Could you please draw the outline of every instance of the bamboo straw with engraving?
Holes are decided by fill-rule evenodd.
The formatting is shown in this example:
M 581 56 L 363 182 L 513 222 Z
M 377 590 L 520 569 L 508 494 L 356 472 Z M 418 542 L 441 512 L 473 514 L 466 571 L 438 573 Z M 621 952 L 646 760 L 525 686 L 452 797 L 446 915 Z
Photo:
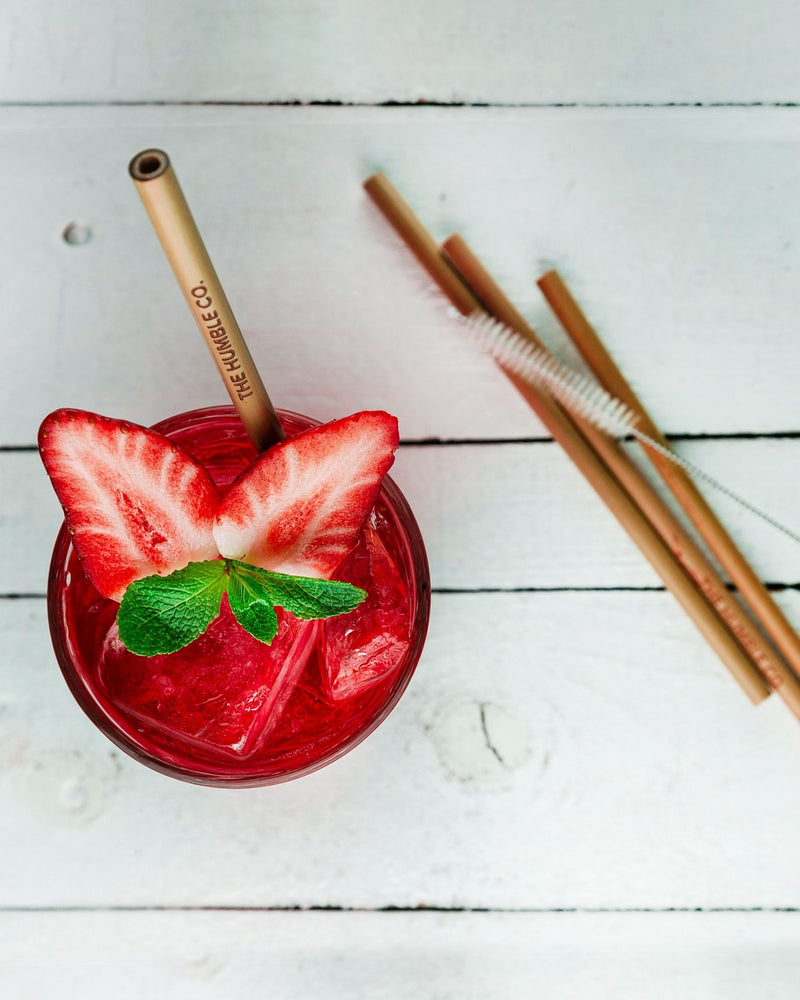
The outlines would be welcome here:
M 789 623 L 765 586 L 731 538 L 688 473 L 642 443 L 651 461 L 733 582 L 761 625 L 794 670 L 800 672 L 800 638 Z M 595 376 L 607 391 L 624 402 L 639 417 L 638 428 L 668 449 L 669 442 L 655 424 L 610 355 L 557 272 L 551 271 L 541 277 L 538 283 L 548 303 Z M 800 682 L 794 672 L 781 661 L 777 659 L 778 677 L 768 676 L 775 689 L 787 702 L 796 714 L 800 715 Z
M 284 432 L 248 349 L 166 153 L 157 149 L 148 149 L 137 154 L 130 162 L 129 171 L 183 294 L 213 358 L 232 401 L 249 436 L 258 450 L 263 451 L 284 437 Z
M 712 646 L 723 632 L 736 646 L 737 656 L 727 658 L 732 642 L 725 642 L 716 650 L 754 704 L 760 702 L 769 692 L 764 675 L 774 673 L 780 661 L 747 620 L 716 572 L 620 445 L 584 420 L 570 414 L 588 444 L 617 478 L 687 576 L 664 576 L 663 567 L 670 564 L 662 559 L 662 565 L 650 560 L 667 587 L 692 616 L 698 610 L 687 603 L 688 589 L 705 597 L 705 607 L 695 622 Z M 534 332 L 461 237 L 456 234 L 444 242 L 443 253 L 495 317 L 516 330 L 540 350 L 543 346 Z
M 546 394 L 511 373 L 507 373 L 512 382 L 554 436 L 562 445 L 587 479 L 650 561 L 661 568 L 662 578 L 670 579 L 670 586 L 709 643 L 729 668 L 751 700 L 757 702 L 766 696 L 768 690 L 762 678 L 714 610 L 688 577 L 647 519 L 589 444 L 566 413 Z M 465 315 L 482 308 L 473 288 L 456 276 L 441 254 L 437 245 L 393 186 L 382 175 L 380 183 L 381 210 L 440 287 L 451 287 L 455 276 L 461 288 L 460 294 L 450 296 L 452 303 Z M 363 186 L 373 195 L 373 177 Z M 401 224 L 395 225 L 395 219 L 401 220 Z
M 620 445 L 588 422 L 572 415 L 585 437 L 640 507 L 685 569 L 740 643 L 761 676 L 773 687 L 779 687 L 786 671 L 786 666 L 731 593 L 714 566 L 681 524 L 647 479 Z M 546 351 L 531 327 L 477 261 L 461 237 L 456 235 L 444 242 L 444 254 L 452 258 L 459 270 L 463 269 L 475 292 L 482 297 L 489 311 L 506 325 L 519 333 L 538 350 Z M 796 713 L 800 706 L 793 703 L 792 708 Z

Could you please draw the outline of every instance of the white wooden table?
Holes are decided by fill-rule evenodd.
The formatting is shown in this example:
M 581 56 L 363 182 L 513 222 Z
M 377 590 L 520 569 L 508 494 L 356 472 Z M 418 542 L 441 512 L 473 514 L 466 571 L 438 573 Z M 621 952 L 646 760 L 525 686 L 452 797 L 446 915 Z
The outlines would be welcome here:
M 0 272 L 3 276 L 4 389 L 0 398 L 0 617 L 0 994 L 5 998 L 59 997 L 482 998 L 686 998 L 732 1000 L 796 997 L 800 963 L 800 727 L 776 697 L 753 709 L 626 537 L 497 370 L 467 343 L 445 304 L 364 195 L 360 182 L 377 167 L 388 173 L 438 237 L 461 231 L 552 346 L 571 357 L 533 282 L 549 266 L 562 271 L 638 391 L 681 452 L 784 521 L 798 526 L 800 471 L 800 74 L 797 61 L 798 7 L 790 0 L 713 0 L 704 4 L 573 0 L 354 0 L 350 1 L 6 0 L 0 7 Z M 395 475 L 417 512 L 428 546 L 435 590 L 429 641 L 410 690 L 384 725 L 358 749 L 319 774 L 275 788 L 224 792 L 171 781 L 120 755 L 74 705 L 54 663 L 45 622 L 44 579 L 60 512 L 34 450 L 37 425 L 50 409 L 68 404 L 147 423 L 179 410 L 226 400 L 125 171 L 131 154 L 151 144 L 168 150 L 275 403 L 326 418 L 378 405 L 398 414 L 403 438 Z M 791 619 L 800 626 L 798 548 L 714 495 L 714 504 Z

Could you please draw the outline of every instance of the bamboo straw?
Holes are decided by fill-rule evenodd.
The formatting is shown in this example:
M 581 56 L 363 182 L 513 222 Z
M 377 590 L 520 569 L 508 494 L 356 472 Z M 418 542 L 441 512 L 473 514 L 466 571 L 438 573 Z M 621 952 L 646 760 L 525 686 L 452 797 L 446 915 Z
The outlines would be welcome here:
M 447 265 L 442 262 L 439 251 L 439 246 L 395 188 L 383 173 L 379 172 L 364 181 L 364 188 L 412 252 L 456 308 L 464 315 L 469 315 L 481 307 L 472 293 Z
M 588 480 L 652 563 L 658 566 L 662 577 L 669 585 L 704 636 L 733 674 L 753 703 L 762 700 L 769 692 L 763 680 L 706 599 L 694 586 L 646 518 L 561 408 L 548 396 L 511 373 L 507 373 L 514 385 L 537 413 L 556 439 L 560 441 Z M 443 288 L 452 287 L 453 272 L 438 250 L 432 253 L 434 243 L 397 191 L 381 176 L 379 206 L 389 222 L 408 243 L 430 275 Z M 452 303 L 463 312 L 475 310 L 461 307 L 464 295 L 450 295 Z M 374 177 L 365 183 L 366 190 L 374 197 Z M 478 305 L 473 284 L 468 300 Z
M 656 468 L 732 580 L 764 629 L 795 671 L 800 671 L 800 639 L 774 601 L 768 590 L 733 541 L 687 472 L 653 450 L 642 445 Z M 670 447 L 669 442 L 657 427 L 609 354 L 558 274 L 553 270 L 540 278 L 538 283 L 546 299 L 599 381 L 611 394 L 624 401 L 639 417 L 638 428 L 666 447 Z M 800 715 L 800 682 L 794 672 L 778 659 L 779 676 L 769 678 L 774 688 L 796 715 Z
M 147 149 L 134 156 L 129 165 L 129 171 L 180 287 L 248 434 L 258 450 L 263 451 L 284 437 L 284 432 L 248 349 L 166 153 L 157 149 Z
M 716 569 L 621 446 L 587 422 L 573 417 L 584 435 L 645 514 L 750 657 L 758 671 L 773 687 L 779 686 L 786 667 L 728 589 Z M 475 287 L 479 294 L 486 296 L 487 306 L 492 314 L 524 336 L 539 349 L 545 348 L 531 327 L 494 283 L 488 284 L 485 272 L 470 272 L 469 277 L 480 282 Z M 445 242 L 444 250 L 459 267 L 474 267 L 471 254 L 462 238 L 456 235 Z
M 739 644 L 747 633 L 746 649 L 752 654 L 757 635 L 751 627 L 745 634 L 746 623 L 741 611 L 737 614 L 723 582 L 621 447 L 585 421 L 570 415 L 573 429 L 576 425 L 586 444 L 614 475 L 632 502 L 628 505 L 609 506 L 651 563 L 667 587 L 690 615 L 754 704 L 762 700 L 770 693 L 762 675 Z M 444 242 L 443 253 L 494 316 L 526 337 L 538 348 L 544 347 L 534 332 L 461 237 L 456 234 Z M 549 413 L 544 424 L 575 461 L 574 444 L 563 440 L 563 427 L 548 422 Z M 777 658 L 762 641 L 759 645 L 759 662 L 769 669 Z M 540 416 L 541 407 L 531 403 Z M 651 533 L 660 544 L 655 545 Z

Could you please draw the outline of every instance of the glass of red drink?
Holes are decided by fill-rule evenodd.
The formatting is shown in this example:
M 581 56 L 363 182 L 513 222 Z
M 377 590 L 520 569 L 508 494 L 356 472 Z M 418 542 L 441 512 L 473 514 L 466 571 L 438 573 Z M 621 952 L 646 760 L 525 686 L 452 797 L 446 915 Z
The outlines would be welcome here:
M 363 740 L 387 716 L 407 687 L 421 653 L 428 624 L 430 585 L 427 560 L 419 529 L 405 498 L 391 479 L 386 476 L 358 543 L 335 575 L 368 591 L 368 598 L 355 611 L 322 621 L 301 622 L 284 613 L 279 634 L 269 647 L 243 631 L 223 603 L 222 613 L 204 635 L 176 653 L 141 658 L 127 651 L 118 638 L 115 622 L 118 604 L 101 596 L 86 577 L 64 524 L 54 546 L 48 585 L 48 612 L 53 646 L 64 677 L 81 708 L 114 743 L 137 760 L 165 774 L 201 784 L 228 786 L 268 785 L 307 774 L 335 760 Z M 204 465 L 218 486 L 225 489 L 257 456 L 233 406 L 219 406 L 182 413 L 154 426 Z M 288 437 L 316 424 L 313 419 L 281 410 L 281 421 Z

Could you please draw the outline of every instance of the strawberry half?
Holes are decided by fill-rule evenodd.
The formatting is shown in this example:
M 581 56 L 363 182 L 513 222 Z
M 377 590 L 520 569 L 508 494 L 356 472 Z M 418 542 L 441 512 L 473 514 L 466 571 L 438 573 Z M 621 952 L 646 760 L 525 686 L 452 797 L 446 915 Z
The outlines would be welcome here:
M 398 440 L 397 419 L 382 411 L 366 411 L 311 429 L 270 448 L 234 483 L 220 505 L 213 531 L 221 555 L 281 573 L 329 578 L 356 543 L 357 537 L 374 503 L 382 478 L 393 462 Z
M 39 430 L 39 452 L 63 509 L 73 545 L 91 582 L 103 596 L 120 602 L 128 583 L 154 573 L 167 574 L 192 562 L 218 557 L 212 533 L 213 519 L 219 503 L 219 493 L 206 470 L 167 438 L 144 427 L 80 410 L 60 409 L 46 417 Z

